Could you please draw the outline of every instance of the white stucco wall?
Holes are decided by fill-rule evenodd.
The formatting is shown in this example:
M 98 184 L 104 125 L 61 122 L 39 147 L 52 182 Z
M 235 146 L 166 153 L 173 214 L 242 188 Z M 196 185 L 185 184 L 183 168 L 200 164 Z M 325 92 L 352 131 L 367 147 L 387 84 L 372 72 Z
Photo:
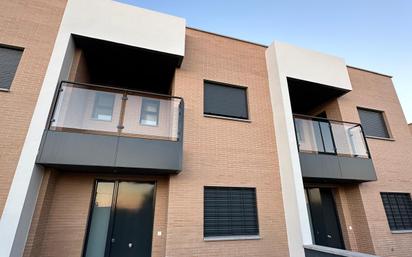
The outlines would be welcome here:
M 69 0 L 65 12 L 60 31 L 104 40 L 157 51 L 180 56 L 184 56 L 185 46 L 185 34 L 186 24 L 185 19 L 125 4 L 111 0 Z
M 276 53 L 278 65 L 283 76 L 304 80 L 342 89 L 347 90 L 352 90 L 352 88 L 344 59 L 337 57 L 314 51 L 279 42 L 274 42 L 269 48 L 276 48 Z

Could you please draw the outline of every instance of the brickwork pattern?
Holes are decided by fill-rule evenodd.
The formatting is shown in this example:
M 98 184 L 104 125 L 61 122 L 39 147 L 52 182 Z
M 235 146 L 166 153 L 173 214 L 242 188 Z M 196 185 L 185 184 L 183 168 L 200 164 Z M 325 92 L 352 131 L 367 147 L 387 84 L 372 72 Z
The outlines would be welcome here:
M 185 57 L 181 68 L 176 70 L 173 90 L 174 94 L 185 98 L 184 169 L 178 176 L 164 177 L 98 175 L 61 172 L 48 170 L 43 181 L 24 256 L 60 257 L 80 257 L 83 247 L 93 186 L 96 178 L 115 178 L 158 181 L 156 196 L 155 223 L 153 237 L 153 256 L 181 257 L 224 256 L 288 256 L 288 249 L 275 138 L 266 69 L 265 47 L 231 39 L 187 28 Z M 394 140 L 367 139 L 379 181 L 354 185 L 336 186 L 335 197 L 342 226 L 345 243 L 352 250 L 375 254 L 385 257 L 409 257 L 412 234 L 394 234 L 390 231 L 379 193 L 384 191 L 407 192 L 412 193 L 412 173 L 408 172 L 412 164 L 412 138 L 391 80 L 389 77 L 352 68 L 348 68 L 353 90 L 340 98 L 324 106 L 330 118 L 359 122 L 356 106 L 383 110 Z M 10 92 L 0 92 L 0 106 L 6 115 L 0 116 L 0 162 L 0 211 L 3 208 L 51 52 L 65 3 L 64 0 L 51 1 L 34 0 L 29 2 L 19 1 L 4 1 L 0 3 L 0 43 L 23 47 L 25 50 Z M 246 240 L 205 242 L 203 236 L 203 186 L 239 186 L 256 187 L 260 236 L 259 240 Z M 250 121 L 238 121 L 205 117 L 203 113 L 203 80 L 210 80 L 247 87 Z M 162 232 L 162 236 L 156 236 L 158 231 Z
M 186 36 L 186 52 L 182 67 L 175 72 L 174 93 L 185 98 L 184 159 L 183 170 L 179 175 L 171 177 L 170 186 L 168 216 L 168 228 L 166 256 L 170 257 L 233 256 L 288 256 L 287 242 L 275 139 L 267 76 L 264 47 L 246 43 L 194 30 L 188 29 Z M 206 242 L 203 237 L 203 186 L 237 186 L 256 187 L 257 194 L 260 240 L 249 240 Z M 209 80 L 243 86 L 247 87 L 250 117 L 250 122 L 244 122 L 204 117 L 203 112 L 203 80 Z
M 35 257 L 39 256 L 46 257 L 81 257 L 84 246 L 85 239 L 92 195 L 96 179 L 113 180 L 142 181 L 156 181 L 155 206 L 155 214 L 153 230 L 152 253 L 152 257 L 163 257 L 165 253 L 166 239 L 167 229 L 166 225 L 167 221 L 168 181 L 168 177 L 164 177 L 109 175 L 99 175 L 52 171 L 48 170 L 42 184 L 42 188 L 37 205 L 24 255 L 26 257 Z M 160 236 L 156 233 L 160 231 Z
M 186 54 L 182 67 L 176 71 L 173 90 L 176 95 L 185 98 L 184 170 L 178 175 L 170 177 L 171 183 L 163 178 L 159 178 L 156 199 L 156 223 L 153 236 L 153 256 L 287 256 L 288 252 L 279 174 L 265 60 L 265 48 L 263 47 L 188 29 Z M 94 178 L 99 176 L 73 174 L 61 172 L 56 179 L 54 190 L 40 195 L 27 246 L 25 256 L 33 256 L 58 257 L 64 250 L 65 256 L 81 257 Z M 207 185 L 238 186 L 256 187 L 257 191 L 258 210 L 261 240 L 207 242 L 203 241 L 203 187 Z M 250 122 L 244 122 L 203 117 L 203 79 L 213 80 L 248 87 Z M 46 199 L 51 195 L 52 201 L 46 205 Z M 162 237 L 157 237 L 157 231 L 162 231 Z M 49 183 L 45 178 L 44 183 Z M 48 211 L 42 211 L 45 207 Z
M 378 179 L 376 182 L 372 182 L 364 183 L 359 186 L 360 197 L 354 204 L 361 202 L 364 207 L 365 216 L 367 221 L 359 221 L 358 225 L 367 224 L 369 229 L 374 251 L 376 255 L 387 257 L 407 257 L 411 256 L 412 233 L 395 234 L 390 231 L 386 216 L 380 195 L 380 192 L 405 192 L 412 193 L 412 174 L 409 169 L 412 165 L 412 140 L 409 129 L 398 98 L 391 79 L 385 76 L 352 68 L 348 68 L 353 90 L 342 97 L 338 99 L 340 111 L 342 115 L 342 119 L 355 122 L 360 122 L 356 107 L 362 107 L 384 111 L 384 115 L 394 141 L 368 138 L 368 143 Z M 367 242 L 358 242 L 359 249 L 369 253 L 371 244 Z M 368 239 L 366 228 L 359 231 L 365 232 L 366 237 L 360 236 L 360 238 Z M 347 197 L 352 201 L 353 195 L 351 192 Z
M 2 113 L 0 119 L 0 214 L 4 207 L 28 128 L 51 54 L 56 36 L 66 3 L 66 0 L 55 0 L 51 1 L 39 0 L 19 1 L 0 1 L 0 44 L 24 48 L 24 51 L 14 79 L 9 92 L 4 92 L 0 91 L 0 108 Z
M 44 175 L 39 193 L 35 212 L 33 216 L 32 222 L 27 240 L 25 249 L 23 257 L 40 256 L 40 249 L 43 242 L 45 231 L 47 225 L 48 217 L 52 202 L 53 201 L 56 182 L 56 178 L 58 175 L 58 171 L 54 171 L 50 169 L 46 170 Z
M 412 140 L 410 134 L 410 126 L 408 127 L 392 82 L 391 78 L 371 72 L 354 68 L 348 68 L 353 90 L 338 99 L 329 102 L 312 111 L 314 115 L 325 109 L 328 118 L 361 123 L 356 107 L 363 107 L 383 111 L 392 139 L 388 140 L 368 138 L 368 143 L 378 179 L 376 182 L 371 182 L 349 186 L 339 186 L 339 193 L 337 199 L 338 209 L 341 208 L 341 219 L 343 234 L 346 240 L 350 241 L 351 250 L 383 256 L 405 257 L 410 255 L 410 245 L 412 241 L 412 233 L 395 234 L 390 231 L 380 195 L 380 192 L 412 192 L 412 176 L 408 169 L 412 164 L 412 152 Z M 350 239 L 348 226 L 351 226 L 356 241 Z M 347 204 L 343 201 L 347 198 Z
M 359 185 L 355 184 L 351 185 L 345 185 L 335 184 L 329 186 L 335 188 L 335 194 L 334 196 L 339 216 L 341 227 L 346 249 L 353 251 L 372 254 L 375 253 L 371 237 L 367 218 L 365 213 L 364 206 L 359 188 Z M 309 112 L 310 115 L 316 115 L 323 111 L 325 111 L 328 118 L 336 120 L 353 121 L 344 119 L 343 120 L 338 98 L 330 101 L 317 107 Z M 351 110 L 356 113 L 356 108 Z

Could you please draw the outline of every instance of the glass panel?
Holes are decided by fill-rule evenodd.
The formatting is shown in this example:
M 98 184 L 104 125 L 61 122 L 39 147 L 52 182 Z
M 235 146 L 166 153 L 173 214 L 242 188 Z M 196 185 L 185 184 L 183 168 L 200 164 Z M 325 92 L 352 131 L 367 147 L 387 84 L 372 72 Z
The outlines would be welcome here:
M 124 127 L 122 130 L 122 134 L 127 135 L 140 135 L 143 137 L 152 137 L 170 140 L 177 140 L 178 136 L 179 120 L 179 106 L 182 100 L 174 98 L 155 98 L 145 97 L 135 94 L 130 94 L 129 93 L 124 112 Z
M 104 257 L 105 250 L 111 210 L 113 195 L 114 186 L 114 182 L 99 182 L 97 186 L 95 199 L 95 203 L 93 207 L 89 230 L 85 257 Z
M 141 94 L 137 92 L 128 92 L 127 97 L 123 98 L 125 90 L 110 90 L 96 86 L 86 86 L 64 82 L 59 93 L 50 126 L 50 130 L 66 131 L 84 133 L 98 133 L 137 137 L 143 137 L 178 141 L 179 120 L 180 118 L 182 99 L 157 96 L 149 97 L 150 94 Z M 120 119 L 123 113 L 123 120 Z M 118 127 L 123 124 L 123 128 Z
M 297 135 L 297 139 L 299 147 L 299 151 L 304 152 L 335 153 L 335 146 L 336 148 L 336 153 L 340 155 L 347 155 L 355 157 L 369 158 L 366 142 L 362 132 L 361 126 L 357 124 L 334 121 L 313 120 L 312 118 L 305 118 L 295 117 L 295 126 Z
M 305 190 L 305 200 L 307 212 L 309 220 L 311 233 L 311 237 L 313 241 L 315 240 L 315 236 L 314 235 L 312 219 L 310 207 L 308 195 L 308 190 L 307 188 L 303 189 Z
M 356 157 L 369 158 L 368 154 L 365 140 L 362 131 L 361 127 L 357 124 L 331 122 L 332 129 L 338 154 L 347 155 Z
M 329 122 L 321 121 L 317 121 L 319 122 L 319 126 L 322 134 L 322 138 L 323 142 L 324 150 L 325 153 L 335 153 L 335 150 L 333 140 L 330 123 Z
M 318 152 L 325 152 L 322 135 L 321 130 L 320 123 L 316 121 L 312 121 L 313 131 L 314 137 L 315 135 L 315 140 Z
M 320 127 L 318 122 L 309 119 L 305 119 L 295 118 L 295 122 L 296 130 L 298 134 L 297 138 L 300 151 L 309 152 L 324 152 L 324 149 Z
M 86 131 L 93 131 L 117 133 L 121 110 L 122 97 L 122 93 L 103 92 L 83 87 L 79 87 L 68 84 L 63 84 L 55 109 L 50 129 L 55 130 Z

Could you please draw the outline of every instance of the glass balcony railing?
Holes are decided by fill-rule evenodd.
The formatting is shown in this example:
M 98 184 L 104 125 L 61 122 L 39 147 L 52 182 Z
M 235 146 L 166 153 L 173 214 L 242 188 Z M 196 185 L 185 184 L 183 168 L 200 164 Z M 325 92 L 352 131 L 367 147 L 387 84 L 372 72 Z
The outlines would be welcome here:
M 178 141 L 180 136 L 183 116 L 183 102 L 182 98 L 123 89 L 80 83 L 69 82 L 63 81 L 60 86 L 51 119 L 49 129 L 61 131 L 86 133 L 148 138 L 156 139 Z
M 320 153 L 355 157 L 364 158 L 370 158 L 367 143 L 365 139 L 361 125 L 356 123 L 331 120 L 321 118 L 299 115 L 294 115 L 294 119 L 296 135 L 299 152 Z

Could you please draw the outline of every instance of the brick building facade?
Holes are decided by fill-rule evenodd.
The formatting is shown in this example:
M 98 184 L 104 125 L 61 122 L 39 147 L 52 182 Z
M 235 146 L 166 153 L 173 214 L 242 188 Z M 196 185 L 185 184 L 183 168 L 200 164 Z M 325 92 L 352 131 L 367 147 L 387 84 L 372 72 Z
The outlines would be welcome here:
M 390 76 L 348 66 L 343 59 L 276 42 L 266 46 L 186 27 L 184 19 L 166 15 L 107 0 L 83 2 L 78 0 L 44 2 L 36 0 L 29 3 L 5 2 L 0 4 L 0 56 L 14 57 L 13 49 L 22 53 L 10 85 L 0 82 L 0 104 L 4 113 L 0 118 L 0 209 L 3 213 L 0 223 L 0 256 L 71 256 L 193 256 L 388 256 L 410 257 L 412 238 L 411 164 L 412 137 Z M 105 24 L 106 15 L 112 15 L 114 21 Z M 10 69 L 0 61 L 0 69 Z

